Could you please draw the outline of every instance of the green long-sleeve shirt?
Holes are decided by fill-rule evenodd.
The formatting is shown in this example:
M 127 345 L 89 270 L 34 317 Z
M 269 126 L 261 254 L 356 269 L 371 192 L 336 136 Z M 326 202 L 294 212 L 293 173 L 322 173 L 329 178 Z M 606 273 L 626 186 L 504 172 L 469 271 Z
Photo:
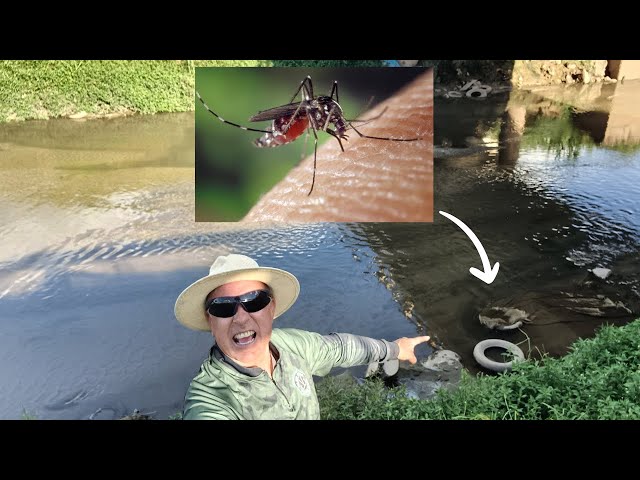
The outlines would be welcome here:
M 327 375 L 333 367 L 348 367 L 398 359 L 399 346 L 394 342 L 341 333 L 326 335 L 294 329 L 273 329 L 270 347 L 277 359 L 272 378 L 261 368 L 244 368 L 228 358 L 214 345 L 208 359 L 204 361 L 197 376 L 193 379 L 186 394 L 183 416 L 184 420 L 199 419 L 320 419 L 318 402 L 312 375 L 321 376 Z

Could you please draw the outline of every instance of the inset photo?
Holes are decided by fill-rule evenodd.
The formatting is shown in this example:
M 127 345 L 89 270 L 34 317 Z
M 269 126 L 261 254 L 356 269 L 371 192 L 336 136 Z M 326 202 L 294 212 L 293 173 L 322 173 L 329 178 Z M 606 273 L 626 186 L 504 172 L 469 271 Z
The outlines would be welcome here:
M 433 222 L 433 70 L 422 68 L 196 68 L 195 121 L 195 221 L 200 222 Z

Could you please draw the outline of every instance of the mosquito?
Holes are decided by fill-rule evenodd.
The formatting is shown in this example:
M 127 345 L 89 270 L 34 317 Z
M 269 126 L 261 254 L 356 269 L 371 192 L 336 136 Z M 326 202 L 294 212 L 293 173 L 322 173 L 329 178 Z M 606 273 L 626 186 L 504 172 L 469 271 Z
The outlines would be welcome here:
M 338 82 L 334 81 L 330 96 L 314 96 L 312 79 L 308 75 L 300 84 L 288 104 L 261 111 L 251 117 L 248 121 L 255 122 L 272 120 L 272 124 L 269 130 L 246 127 L 224 119 L 210 108 L 196 90 L 197 96 L 207 110 L 222 122 L 247 131 L 265 133 L 253 143 L 258 147 L 277 147 L 294 141 L 306 131 L 312 130 L 314 137 L 314 163 L 311 187 L 307 195 L 311 195 L 314 187 L 316 174 L 318 131 L 323 131 L 336 138 L 342 151 L 345 151 L 341 140 L 348 140 L 347 130 L 352 129 L 362 138 L 389 141 L 416 141 L 420 138 L 400 139 L 396 138 L 372 136 L 363 134 L 353 126 L 352 122 L 369 122 L 381 117 L 384 111 L 377 116 L 368 120 L 349 120 L 344 117 L 343 111 L 339 103 Z M 302 101 L 293 102 L 299 94 Z

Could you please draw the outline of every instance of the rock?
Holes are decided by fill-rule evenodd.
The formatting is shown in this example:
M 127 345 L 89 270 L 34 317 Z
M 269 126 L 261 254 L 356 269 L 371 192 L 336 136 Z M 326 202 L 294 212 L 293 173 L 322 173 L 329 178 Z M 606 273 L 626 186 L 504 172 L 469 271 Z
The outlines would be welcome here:
M 582 73 L 583 78 L 583 82 L 588 85 L 591 81 L 591 75 L 585 70 L 583 70 L 583 75 Z
M 596 276 L 604 280 L 605 279 L 609 277 L 611 273 L 611 270 L 606 268 L 602 268 L 598 267 L 591 270 L 592 273 Z
M 624 310 L 624 311 L 630 314 L 633 314 L 633 311 L 626 306 L 623 302 L 619 301 L 615 304 L 616 309 Z
M 422 364 L 423 367 L 435 371 L 450 371 L 458 369 L 461 367 L 461 357 L 456 352 L 449 350 L 437 350 L 430 355 Z
M 83 119 L 88 116 L 87 112 L 83 111 L 79 112 L 71 115 L 70 114 L 68 118 L 73 119 Z
M 604 76 L 607 65 L 607 60 L 595 60 L 594 63 L 594 68 L 593 70 L 596 76 L 600 76 L 600 77 Z
M 397 383 L 405 386 L 408 397 L 413 398 L 426 399 L 434 396 L 439 389 L 444 388 L 450 389 L 456 387 L 460 380 L 462 370 L 461 357 L 455 352 L 448 350 L 438 350 L 429 356 L 426 360 L 420 361 L 414 365 L 402 365 L 399 370 L 395 378 Z
M 138 409 L 134 409 L 133 413 L 120 418 L 120 420 L 151 420 L 153 419 L 151 414 L 156 412 L 152 412 L 148 414 L 144 414 L 139 411 Z

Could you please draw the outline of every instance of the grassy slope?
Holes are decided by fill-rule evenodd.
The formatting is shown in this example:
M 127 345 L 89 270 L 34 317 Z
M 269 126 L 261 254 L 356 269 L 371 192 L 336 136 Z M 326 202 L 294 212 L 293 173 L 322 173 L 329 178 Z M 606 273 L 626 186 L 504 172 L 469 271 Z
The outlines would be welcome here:
M 594 339 L 580 340 L 574 344 L 572 352 L 561 358 L 546 358 L 542 361 L 528 361 L 516 366 L 511 373 L 494 376 L 471 377 L 466 374 L 458 389 L 451 391 L 441 391 L 433 400 L 419 400 L 407 398 L 399 388 L 390 392 L 378 381 L 372 381 L 362 386 L 352 385 L 329 377 L 318 386 L 322 418 L 329 419 L 640 419 L 640 319 L 622 327 L 603 327 Z
M 83 111 L 97 116 L 114 113 L 146 113 L 188 111 L 194 108 L 193 88 L 195 79 L 194 68 L 198 66 L 271 66 L 270 61 L 191 61 L 184 60 L 166 61 L 120 61 L 98 60 L 48 61 L 0 61 L 0 121 L 40 119 L 71 115 Z
M 146 60 L 114 61 L 107 60 L 45 61 L 0 61 L 0 122 L 17 120 L 42 119 L 72 115 L 81 112 L 97 116 L 112 114 L 173 112 L 194 110 L 193 90 L 195 81 L 194 68 L 200 66 L 381 66 L 385 63 L 379 60 L 365 61 L 263 60 L 204 60 L 194 61 L 186 60 L 156 61 Z

